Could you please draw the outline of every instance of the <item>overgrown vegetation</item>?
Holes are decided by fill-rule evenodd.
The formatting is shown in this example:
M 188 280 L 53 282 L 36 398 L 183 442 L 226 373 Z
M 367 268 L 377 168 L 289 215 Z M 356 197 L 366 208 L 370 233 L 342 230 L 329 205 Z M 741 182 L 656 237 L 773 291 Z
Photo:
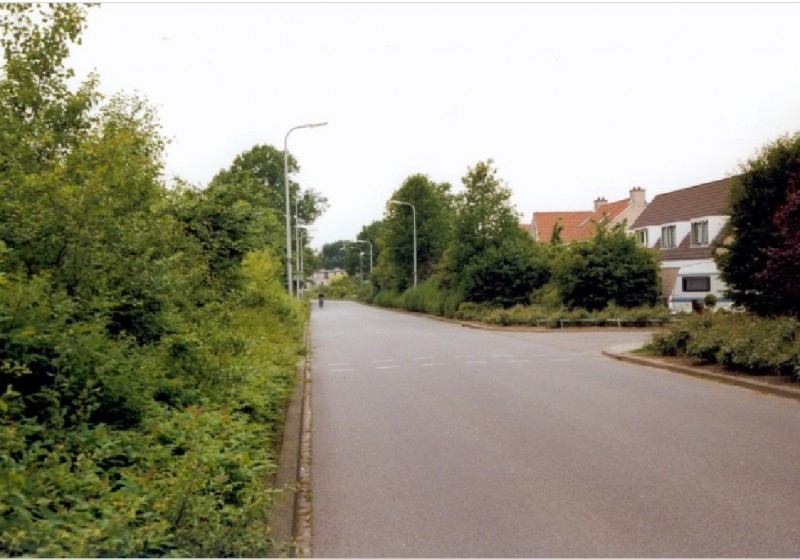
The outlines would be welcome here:
M 67 86 L 72 73 L 63 66 L 70 44 L 80 39 L 87 7 L 76 4 L 2 6 L 2 43 L 5 61 L 0 82 L 0 494 L 0 556 L 255 556 L 270 553 L 271 543 L 266 524 L 275 490 L 268 483 L 275 464 L 274 452 L 302 343 L 303 309 L 284 293 L 279 214 L 243 177 L 219 179 L 206 191 L 179 184 L 170 190 L 161 182 L 163 141 L 154 111 L 140 98 L 122 96 L 103 101 L 92 76 L 74 92 Z
M 752 314 L 719 311 L 715 313 L 694 314 L 685 317 L 667 331 L 655 336 L 646 349 L 662 355 L 689 357 L 705 364 L 719 364 L 731 369 L 756 374 L 777 374 L 800 381 L 800 322 L 792 317 L 762 318 Z

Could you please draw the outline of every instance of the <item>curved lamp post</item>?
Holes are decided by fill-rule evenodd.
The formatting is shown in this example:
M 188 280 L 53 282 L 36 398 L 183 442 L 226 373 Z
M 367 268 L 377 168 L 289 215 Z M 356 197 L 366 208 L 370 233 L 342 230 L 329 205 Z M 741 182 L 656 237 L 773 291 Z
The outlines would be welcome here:
M 415 206 L 411 203 L 395 200 L 389 200 L 389 203 L 399 205 L 406 205 L 412 207 L 413 223 L 413 249 L 414 265 L 413 269 L 414 287 L 415 289 L 417 286 L 417 243 L 416 220 L 416 213 Z
M 287 282 L 288 292 L 291 297 L 293 294 L 292 260 L 291 233 L 291 224 L 290 201 L 288 170 L 288 136 L 295 130 L 303 128 L 310 128 L 323 126 L 327 125 L 327 122 L 320 123 L 306 124 L 293 127 L 286 133 L 284 141 L 284 172 L 285 192 L 286 236 L 286 254 Z

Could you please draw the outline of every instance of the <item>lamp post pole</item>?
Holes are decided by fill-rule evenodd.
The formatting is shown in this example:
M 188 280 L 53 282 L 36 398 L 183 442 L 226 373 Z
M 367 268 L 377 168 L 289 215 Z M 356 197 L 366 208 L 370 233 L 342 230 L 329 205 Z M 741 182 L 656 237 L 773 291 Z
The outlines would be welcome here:
M 371 242 L 370 241 L 362 240 L 355 240 L 354 243 L 365 243 L 369 245 L 370 251 L 370 280 L 372 280 L 373 266 L 373 246 Z
M 302 297 L 305 286 L 304 264 L 303 255 L 304 244 L 302 241 L 302 235 L 304 230 L 306 233 L 306 238 L 308 238 L 309 227 L 305 225 L 297 225 L 299 245 L 298 251 L 299 259 L 299 270 L 298 293 L 298 298 Z
M 417 242 L 416 219 L 416 213 L 415 206 L 409 202 L 405 202 L 396 200 L 389 200 L 390 203 L 400 205 L 406 205 L 412 207 L 413 223 L 413 256 L 414 260 L 413 265 L 413 270 L 414 288 L 418 287 L 417 286 Z
M 293 127 L 286 132 L 284 140 L 284 171 L 285 193 L 285 212 L 286 234 L 286 257 L 287 279 L 287 286 L 290 297 L 293 295 L 292 259 L 291 234 L 291 222 L 290 201 L 288 159 L 288 136 L 295 130 L 303 128 L 307 128 L 318 127 L 327 125 L 327 121 L 322 123 L 306 124 Z

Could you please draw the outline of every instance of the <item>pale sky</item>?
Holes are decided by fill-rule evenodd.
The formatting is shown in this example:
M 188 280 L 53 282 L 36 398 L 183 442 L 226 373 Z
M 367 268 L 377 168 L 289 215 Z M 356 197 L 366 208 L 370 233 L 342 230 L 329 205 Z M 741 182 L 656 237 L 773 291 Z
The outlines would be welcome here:
M 238 154 L 258 144 L 271 144 L 282 151 L 285 132 L 300 124 L 328 121 L 327 127 L 292 132 L 288 150 L 298 158 L 302 171 L 293 178 L 329 198 L 330 209 L 314 226 L 312 246 L 355 237 L 363 225 L 382 218 L 386 201 L 410 174 L 423 173 L 438 182 L 450 182 L 458 191 L 468 166 L 492 157 L 524 223 L 534 211 L 591 209 L 594 198 L 623 199 L 634 185 L 646 188 L 647 197 L 731 175 L 766 142 L 800 130 L 800 4 L 473 4 L 451 3 L 375 4 L 353 3 L 282 4 L 112 3 L 91 10 L 82 45 L 74 49 L 71 64 L 81 76 L 95 68 L 104 93 L 137 92 L 155 105 L 168 139 L 167 172 L 202 187 Z

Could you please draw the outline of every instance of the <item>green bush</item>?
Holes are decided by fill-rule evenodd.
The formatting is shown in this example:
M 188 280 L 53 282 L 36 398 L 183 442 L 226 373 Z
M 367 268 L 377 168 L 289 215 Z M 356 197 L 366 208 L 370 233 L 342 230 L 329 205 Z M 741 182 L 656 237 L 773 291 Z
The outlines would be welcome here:
M 756 374 L 776 373 L 783 376 L 800 379 L 800 322 L 793 318 L 761 318 L 750 314 L 719 311 L 712 314 L 688 315 L 662 333 L 655 335 L 647 347 L 657 354 L 684 356 L 696 359 L 709 364 L 720 364 L 730 369 Z
M 458 319 L 507 326 L 536 326 L 554 328 L 565 326 L 648 326 L 664 323 L 670 320 L 669 310 L 659 307 L 642 307 L 630 309 L 624 309 L 611 305 L 604 310 L 591 312 L 581 308 L 568 309 L 547 307 L 540 305 L 519 305 L 505 309 L 483 304 L 467 302 L 461 304 L 454 316 Z

